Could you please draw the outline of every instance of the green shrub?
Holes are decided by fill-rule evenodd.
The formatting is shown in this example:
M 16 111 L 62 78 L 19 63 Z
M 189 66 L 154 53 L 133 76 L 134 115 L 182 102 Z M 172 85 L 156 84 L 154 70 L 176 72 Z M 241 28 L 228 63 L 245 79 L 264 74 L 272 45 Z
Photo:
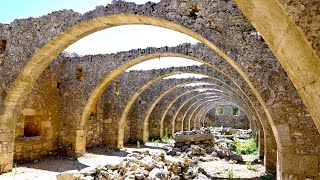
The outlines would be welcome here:
M 236 152 L 239 156 L 241 153 L 242 147 L 241 143 L 239 139 L 238 139 L 234 141 L 234 145 L 236 146 Z
M 163 136 L 161 140 L 164 142 L 165 142 L 169 139 L 168 132 L 167 128 L 165 128 L 165 131 Z
M 236 152 L 238 155 L 243 154 L 251 154 L 257 151 L 258 150 L 258 146 L 256 142 L 257 141 L 252 138 L 249 139 L 242 143 L 241 141 L 237 139 L 234 143 L 234 144 L 236 147 Z
M 137 141 L 137 148 L 140 148 L 140 143 L 141 142 Z
M 165 132 L 162 138 L 161 139 L 162 142 L 172 143 L 174 141 L 172 137 L 168 135 L 168 132 L 166 127 Z

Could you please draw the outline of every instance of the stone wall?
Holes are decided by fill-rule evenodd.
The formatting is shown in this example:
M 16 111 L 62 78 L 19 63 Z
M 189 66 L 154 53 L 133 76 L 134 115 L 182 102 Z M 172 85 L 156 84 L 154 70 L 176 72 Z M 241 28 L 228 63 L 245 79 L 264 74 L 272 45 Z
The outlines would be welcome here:
M 60 63 L 53 63 L 43 74 L 38 80 L 38 83 L 34 86 L 25 103 L 24 109 L 17 122 L 15 134 L 14 159 L 18 161 L 27 161 L 37 159 L 47 155 L 51 155 L 57 152 L 58 146 L 59 120 L 58 116 L 61 105 L 61 94 L 60 87 L 61 77 Z
M 86 147 L 88 148 L 93 147 L 99 145 L 104 145 L 103 140 L 103 122 L 101 120 L 103 119 L 98 119 L 91 117 L 93 118 L 89 119 L 89 123 L 87 131 L 87 143 Z
M 222 106 L 218 106 L 223 108 L 223 114 L 219 115 L 216 113 L 217 109 L 216 110 L 217 107 L 211 109 L 206 115 L 205 121 L 204 124 L 205 126 L 220 127 L 229 127 L 237 129 L 249 129 L 250 127 L 249 121 L 247 116 L 245 112 L 241 109 L 239 109 L 239 114 L 237 115 L 234 114 L 233 111 L 234 108 L 239 108 L 235 106 L 226 106 L 220 105 Z
M 15 141 L 16 122 L 18 122 L 17 132 L 21 131 L 21 120 L 24 109 L 50 110 L 43 120 L 43 127 L 53 127 L 45 136 L 50 139 L 55 133 L 54 129 L 59 127 L 59 148 L 79 154 L 84 152 L 83 145 L 85 141 L 86 127 L 80 125 L 81 114 L 91 91 L 109 71 L 119 64 L 113 63 L 113 58 L 103 62 L 112 68 L 106 69 L 97 61 L 92 61 L 87 57 L 79 62 L 72 62 L 65 57 L 56 57 L 63 49 L 84 36 L 107 27 L 111 22 L 100 21 L 95 18 L 116 14 L 126 15 L 131 14 L 130 18 L 113 19 L 120 24 L 134 22 L 149 23 L 191 33 L 177 25 L 185 27 L 199 34 L 199 39 L 206 38 L 205 45 L 210 45 L 211 49 L 203 45 L 193 49 L 181 47 L 182 54 L 196 56 L 218 67 L 230 77 L 232 82 L 236 82 L 250 99 L 255 106 L 265 133 L 267 169 L 275 169 L 276 153 L 276 145 L 278 148 L 279 166 L 283 167 L 294 160 L 294 164 L 306 160 L 305 172 L 300 171 L 296 174 L 306 177 L 318 177 L 319 167 L 320 135 L 314 122 L 318 120 L 313 111 L 310 113 L 306 107 L 313 109 L 318 107 L 314 98 L 318 98 L 317 89 L 312 87 L 319 84 L 312 80 L 308 90 L 302 90 L 317 95 L 313 98 L 303 97 L 305 104 L 287 74 L 292 72 L 292 68 L 285 66 L 287 73 L 282 67 L 266 44 L 248 20 L 244 16 L 233 1 L 222 1 L 218 0 L 210 1 L 203 0 L 199 1 L 193 0 L 188 2 L 163 0 L 159 3 L 149 3 L 141 5 L 122 1 L 118 1 L 111 5 L 101 6 L 83 15 L 69 10 L 58 11 L 38 18 L 31 18 L 16 20 L 9 24 L 0 24 L 1 47 L 0 52 L 0 102 L 1 134 L 0 149 L 1 169 L 6 170 L 12 168 L 12 146 Z M 284 6 L 295 23 L 303 29 L 303 34 L 312 45 L 315 54 L 319 55 L 317 39 L 320 35 L 316 33 L 319 28 L 313 24 L 318 24 L 315 15 L 317 10 L 315 1 L 311 1 L 302 7 L 300 1 L 282 2 L 291 6 Z M 167 52 L 170 48 L 165 47 L 157 49 L 138 50 L 111 55 L 117 58 L 120 64 L 135 57 L 160 51 Z M 50 77 L 42 71 L 48 71 L 60 62 L 61 72 L 61 83 L 59 78 L 49 81 L 52 87 L 43 87 L 38 91 L 29 89 L 41 86 L 41 82 Z M 117 98 L 108 95 L 112 102 L 101 107 L 106 110 L 120 111 L 122 105 L 116 105 L 121 100 L 125 100 L 125 97 Z M 61 93 L 60 100 L 52 98 L 52 107 L 45 103 L 46 97 L 52 90 L 53 96 L 47 99 L 56 97 L 57 92 Z M 223 50 L 226 54 L 212 52 L 213 46 L 209 42 L 213 43 Z M 108 124 L 113 125 L 116 120 L 104 116 L 106 128 Z M 289 173 L 295 174 L 295 166 L 290 169 L 283 169 Z M 48 44 L 46 44 L 64 31 L 58 39 Z M 146 20 L 144 16 L 156 17 L 151 20 Z M 43 104 L 43 107 L 31 106 L 31 104 Z M 293 69 L 298 73 L 300 68 L 296 65 Z M 126 95 L 130 96 L 135 89 L 131 89 Z M 306 7 L 306 14 L 298 8 Z M 108 138 L 120 135 L 115 132 Z M 168 21 L 156 21 L 157 17 Z M 76 24 L 76 28 L 65 31 Z M 129 84 L 125 80 L 119 84 Z M 139 83 L 143 84 L 142 76 L 138 76 L 142 79 Z M 57 118 L 59 123 L 53 123 Z M 310 71 L 316 69 L 311 66 Z M 114 143 L 116 139 L 109 139 Z M 43 150 L 37 147 L 31 147 L 36 149 Z M 231 62 L 232 66 L 224 60 Z M 12 82 L 17 78 L 16 84 Z M 54 63 L 50 62 L 55 59 Z

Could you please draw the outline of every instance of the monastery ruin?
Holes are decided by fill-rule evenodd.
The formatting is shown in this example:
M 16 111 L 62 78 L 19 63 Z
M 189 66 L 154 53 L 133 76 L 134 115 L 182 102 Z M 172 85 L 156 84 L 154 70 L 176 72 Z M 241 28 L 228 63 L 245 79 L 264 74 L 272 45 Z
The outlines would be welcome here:
M 111 148 L 122 149 L 127 143 L 139 141 L 142 145 L 149 139 L 161 139 L 165 132 L 172 136 L 177 132 L 212 126 L 218 127 L 222 126 L 240 129 L 251 129 L 253 135 L 258 141 L 259 147 L 258 152 L 266 171 L 276 174 L 277 179 L 320 179 L 320 6 L 320 0 L 162 0 L 158 3 L 149 2 L 141 5 L 123 1 L 115 1 L 111 4 L 98 6 L 93 10 L 83 14 L 68 10 L 57 11 L 37 18 L 18 19 L 8 24 L 0 24 L 0 171 L 4 173 L 12 170 L 14 162 L 45 158 L 49 155 L 60 153 L 73 157 L 78 157 L 86 154 L 86 148 L 98 145 L 105 145 Z M 199 40 L 197 44 L 182 44 L 175 47 L 137 49 L 119 53 L 79 56 L 71 56 L 63 51 L 78 40 L 93 33 L 113 27 L 133 24 L 158 26 L 180 32 Z M 131 67 L 152 58 L 179 57 L 204 63 L 199 66 L 176 67 L 141 71 L 125 71 Z M 182 73 L 191 73 L 206 76 L 203 78 L 170 79 L 165 77 Z M 192 83 L 200 84 L 196 86 L 187 86 Z

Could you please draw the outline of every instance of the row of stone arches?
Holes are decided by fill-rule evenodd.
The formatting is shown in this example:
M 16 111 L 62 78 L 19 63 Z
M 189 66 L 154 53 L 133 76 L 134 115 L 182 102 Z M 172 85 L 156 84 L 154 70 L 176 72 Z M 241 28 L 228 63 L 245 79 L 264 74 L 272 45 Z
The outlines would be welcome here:
M 247 83 L 242 85 L 248 87 L 245 94 L 250 97 L 257 108 L 259 119 L 265 135 L 265 148 L 275 150 L 273 141 L 276 140 L 278 149 L 278 161 L 279 167 L 278 172 L 284 177 L 291 173 L 298 177 L 305 175 L 316 176 L 319 170 L 317 154 L 316 150 L 303 151 L 304 148 L 309 147 L 319 139 L 317 129 L 314 125 L 319 126 L 318 95 L 316 90 L 318 87 L 317 78 L 319 63 L 318 51 L 312 48 L 304 34 L 292 20 L 281 3 L 274 1 L 266 2 L 262 1 L 254 1 L 236 2 L 259 31 L 275 54 L 300 94 L 310 113 L 312 118 L 304 118 L 304 128 L 293 118 L 283 115 L 288 109 L 282 108 L 282 100 L 291 106 L 296 104 L 301 106 L 300 112 L 307 111 L 302 101 L 296 102 L 286 99 L 286 95 L 277 97 L 278 99 L 270 104 L 266 103 L 268 93 L 262 88 L 257 89 L 252 82 L 257 85 L 261 82 L 252 78 L 245 66 L 240 67 L 244 61 L 239 60 L 247 57 L 233 52 L 229 56 L 223 52 L 230 49 L 226 41 L 218 42 L 212 37 L 219 37 L 209 28 L 205 30 L 202 22 L 192 21 L 196 24 L 191 24 L 188 15 L 174 16 L 165 15 L 172 13 L 169 8 L 175 8 L 180 7 L 168 2 L 160 3 L 148 9 L 149 4 L 121 10 L 122 7 L 131 5 L 123 2 L 113 5 L 113 9 L 126 14 L 116 14 L 106 7 L 107 11 L 99 11 L 99 9 L 69 22 L 59 23 L 64 24 L 59 30 L 48 34 L 48 39 L 42 42 L 43 48 L 41 45 L 30 51 L 34 54 L 30 60 L 25 57 L 21 72 L 13 72 L 15 80 L 9 83 L 10 89 L 3 100 L 0 117 L 3 137 L 2 143 L 14 144 L 13 135 L 16 121 L 30 90 L 46 67 L 58 56 L 62 50 L 82 37 L 94 32 L 116 26 L 130 24 L 146 24 L 164 27 L 187 34 L 197 39 L 224 59 L 231 66 L 224 70 L 230 71 L 233 67 L 235 74 L 234 81 Z M 89 112 L 86 108 L 76 131 L 76 142 L 79 142 L 84 132 L 83 124 Z M 295 171 L 294 167 L 284 168 L 291 161 L 299 162 L 303 158 L 307 160 L 312 168 L 307 166 Z M 12 152 L 8 151 L 2 154 L 4 160 L 3 169 L 10 169 L 12 165 Z M 294 145 L 295 138 L 294 133 L 296 130 L 303 135 L 299 138 L 306 142 L 302 149 Z M 299 98 L 288 79 L 284 79 L 284 85 Z M 270 22 L 277 22 L 278 26 L 262 23 L 264 18 L 268 18 Z M 282 75 L 281 67 L 273 74 Z M 234 2 L 224 2 L 224 6 L 229 7 Z M 213 44 L 217 42 L 225 51 L 223 51 Z M 285 46 L 291 41 L 294 46 Z M 161 14 L 162 10 L 167 10 L 168 13 Z M 3 38 L 11 36 L 2 33 Z M 82 146 L 75 145 L 75 151 Z M 138 12 L 145 6 L 147 10 Z M 199 20 L 208 19 L 196 16 Z M 279 37 L 286 40 L 279 41 Z M 227 33 L 220 36 L 231 35 Z M 231 19 L 235 15 L 231 13 Z M 96 104 L 95 100 L 90 104 Z M 238 62 L 233 61 L 236 57 Z M 134 11 L 139 14 L 135 16 Z M 316 162 L 310 159 L 317 159 Z M 236 14 L 240 14 L 235 9 Z M 275 85 L 269 87 L 276 88 Z M 234 30 L 235 34 L 239 31 Z M 295 110 L 294 106 L 290 108 Z

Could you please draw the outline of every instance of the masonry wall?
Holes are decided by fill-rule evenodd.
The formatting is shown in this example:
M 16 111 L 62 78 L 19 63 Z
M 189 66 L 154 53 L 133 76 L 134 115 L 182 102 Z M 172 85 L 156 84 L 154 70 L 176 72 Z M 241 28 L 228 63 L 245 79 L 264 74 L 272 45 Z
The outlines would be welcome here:
M 89 148 L 101 145 L 104 145 L 104 138 L 103 134 L 104 130 L 104 119 L 103 115 L 104 113 L 101 101 L 98 101 L 97 105 L 96 103 L 96 107 L 90 115 L 87 125 L 87 132 L 86 143 L 86 147 Z
M 233 108 L 239 108 L 235 106 L 226 106 L 222 105 L 218 107 L 221 107 L 222 107 L 224 112 L 223 114 L 219 115 L 216 113 L 216 109 L 217 107 L 213 108 L 206 114 L 205 119 L 204 125 L 206 126 L 219 127 L 223 126 L 224 127 L 229 127 L 239 129 L 248 129 L 250 128 L 250 124 L 247 116 L 245 112 L 244 111 L 239 109 L 240 111 L 239 115 L 233 115 Z
M 111 5 L 101 6 L 83 15 L 67 10 L 56 12 L 37 18 L 29 18 L 15 21 L 9 24 L 0 24 L 0 34 L 1 40 L 6 40 L 6 49 L 1 44 L 0 65 L 0 100 L 1 104 L 0 117 L 7 120 L 2 121 L 0 132 L 3 138 L 0 142 L 1 148 L 0 159 L 6 159 L 1 167 L 12 166 L 10 155 L 15 141 L 13 137 L 16 122 L 21 118 L 20 114 L 25 108 L 26 104 L 20 104 L 11 109 L 10 103 L 2 104 L 13 82 L 32 56 L 42 47 L 60 33 L 78 23 L 98 17 L 119 13 L 147 15 L 165 19 L 177 23 L 198 33 L 219 47 L 230 56 L 249 78 L 266 103 L 265 107 L 261 105 L 250 89 L 232 67 L 208 48 L 204 48 L 199 51 L 192 51 L 188 49 L 183 53 L 200 57 L 217 66 L 232 77 L 252 100 L 255 105 L 263 123 L 269 151 L 272 155 L 269 159 L 276 162 L 276 146 L 272 129 L 279 134 L 278 145 L 281 150 L 280 161 L 284 162 L 283 166 L 291 161 L 298 163 L 304 159 L 308 162 L 304 168 L 309 178 L 318 176 L 320 160 L 319 161 L 320 138 L 319 133 L 304 103 L 279 62 L 276 59 L 264 41 L 232 1 L 172 1 L 164 0 L 159 3 L 148 3 L 144 5 L 137 5 L 128 2 L 118 1 Z M 71 84 L 65 83 L 68 77 L 77 77 L 76 72 L 77 66 L 69 65 L 66 69 L 65 75 L 62 79 L 61 91 L 62 95 L 58 118 L 61 124 L 59 135 L 59 148 L 73 151 L 76 134 L 86 131 L 83 127 L 77 127 L 83 105 L 91 89 L 94 83 L 99 82 L 99 78 L 94 81 L 85 81 L 80 78 L 70 79 Z M 318 55 L 319 53 L 319 37 L 316 17 L 318 10 L 316 1 L 310 1 L 304 5 L 298 1 L 289 1 L 293 3 L 281 1 L 286 7 L 289 14 L 301 28 Z M 87 66 L 83 71 L 87 73 L 96 72 L 94 68 Z M 28 84 L 33 77 L 31 74 L 30 77 L 26 77 L 22 83 Z M 135 54 L 131 54 L 121 60 L 125 61 L 132 58 Z M 295 170 L 289 169 L 287 174 L 295 174 Z M 267 122 L 267 117 L 272 118 L 274 122 Z M 147 50 L 137 55 L 153 52 Z M 11 110 L 14 114 L 6 114 L 7 110 Z M 270 113 L 266 114 L 265 109 L 269 109 Z M 56 82 L 52 81 L 52 85 L 57 86 Z M 306 8 L 305 12 L 298 8 Z M 305 172 L 297 173 L 302 176 Z M 91 76 L 84 75 L 84 79 Z M 30 71 L 38 69 L 34 67 Z M 77 87 L 80 91 L 74 91 Z M 42 102 L 37 100 L 35 104 Z M 84 142 L 80 137 L 79 141 Z M 168 48 L 163 48 L 164 52 Z M 45 88 L 41 92 L 49 89 Z
M 61 83 L 61 72 L 59 63 L 53 63 L 42 75 L 38 80 L 38 83 L 34 86 L 25 103 L 23 112 L 20 116 L 17 122 L 15 137 L 16 142 L 14 148 L 14 159 L 17 161 L 28 161 L 40 158 L 47 155 L 56 154 L 58 147 L 59 119 L 58 114 L 61 104 L 61 94 L 59 81 Z

